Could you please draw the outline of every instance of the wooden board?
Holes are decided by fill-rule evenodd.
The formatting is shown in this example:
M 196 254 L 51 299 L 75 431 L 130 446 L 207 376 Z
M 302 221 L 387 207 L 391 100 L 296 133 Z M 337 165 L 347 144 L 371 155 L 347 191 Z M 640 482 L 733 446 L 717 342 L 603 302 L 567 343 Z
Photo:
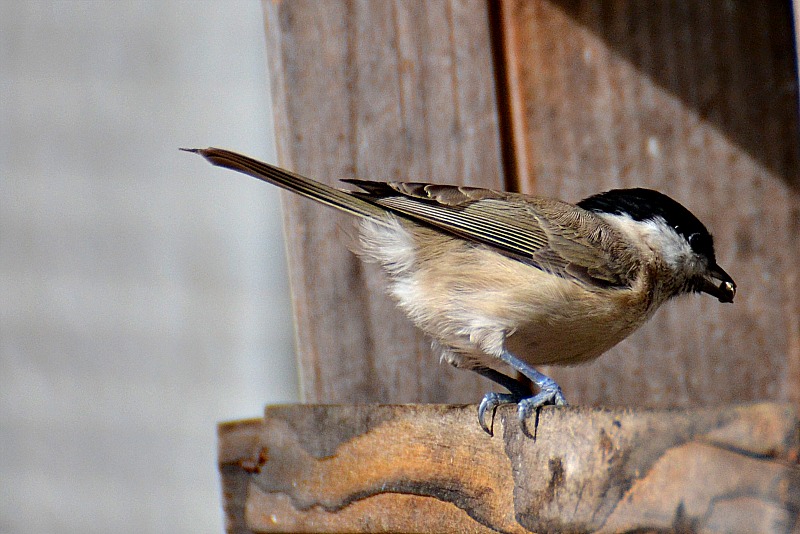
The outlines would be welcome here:
M 228 532 L 618 532 L 622 531 L 789 532 L 796 524 L 800 501 L 798 421 L 796 410 L 777 404 L 751 404 L 726 409 L 664 410 L 604 410 L 584 408 L 544 408 L 539 416 L 535 440 L 523 435 L 511 405 L 497 410 L 494 438 L 484 433 L 476 422 L 476 406 L 417 405 L 413 406 L 268 406 L 263 420 L 220 425 L 220 461 Z
M 328 183 L 352 177 L 380 180 L 417 180 L 502 187 L 497 111 L 486 2 L 475 0 L 429 2 L 292 0 L 264 2 L 268 51 L 280 165 Z M 363 265 L 348 249 L 353 233 L 352 221 L 310 201 L 288 196 L 284 198 L 286 237 L 296 322 L 298 357 L 304 399 L 313 402 L 475 402 L 489 386 L 477 376 L 439 364 L 426 341 L 384 293 L 382 279 L 374 265 Z
M 512 183 L 518 183 L 524 192 L 555 196 L 574 201 L 601 190 L 642 185 L 664 191 L 689 207 L 714 233 L 719 262 L 740 285 L 735 304 L 724 305 L 701 295 L 666 305 L 642 330 L 588 367 L 549 370 L 573 403 L 618 406 L 709 406 L 750 399 L 800 400 L 800 297 L 798 273 L 800 258 L 800 184 L 797 91 L 791 5 L 786 2 L 670 2 L 531 0 L 502 0 L 498 14 L 505 61 L 505 81 L 514 158 Z
M 590 366 L 547 370 L 561 383 L 571 403 L 616 406 L 700 406 L 763 398 L 800 402 L 800 291 L 796 290 L 800 257 L 800 179 L 798 164 L 797 88 L 790 5 L 779 2 L 572 2 L 557 0 L 506 0 L 494 4 L 475 1 L 395 2 L 294 1 L 264 2 L 280 164 L 330 183 L 342 177 L 425 180 L 503 187 L 503 165 L 508 171 L 504 186 L 574 200 L 607 188 L 641 185 L 663 190 L 691 208 L 715 233 L 720 263 L 735 277 L 740 289 L 734 305 L 721 305 L 709 297 L 691 297 L 666 305 L 645 328 Z M 361 264 L 347 249 L 353 233 L 351 221 L 306 200 L 285 197 L 285 215 L 302 387 L 305 400 L 332 402 L 464 402 L 477 400 L 489 385 L 481 379 L 436 363 L 427 343 L 386 297 L 376 266 Z M 500 46 L 500 62 L 492 63 L 492 37 Z

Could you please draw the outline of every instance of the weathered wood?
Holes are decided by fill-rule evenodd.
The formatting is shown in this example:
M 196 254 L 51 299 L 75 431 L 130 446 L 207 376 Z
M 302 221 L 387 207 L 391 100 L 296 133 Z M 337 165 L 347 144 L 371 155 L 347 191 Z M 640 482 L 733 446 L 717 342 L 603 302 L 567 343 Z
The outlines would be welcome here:
M 688 206 L 714 232 L 719 261 L 740 285 L 735 304 L 727 306 L 700 296 L 669 303 L 639 332 L 588 367 L 550 369 L 571 402 L 623 406 L 708 406 L 746 400 L 768 399 L 796 402 L 800 399 L 800 293 L 797 289 L 800 256 L 800 183 L 797 90 L 790 4 L 786 2 L 637 2 L 631 1 L 503 0 L 499 12 L 517 177 L 523 191 L 576 200 L 598 191 L 617 187 L 646 186 L 664 191 Z
M 510 168 L 517 170 L 505 186 L 574 200 L 610 187 L 641 185 L 662 189 L 690 207 L 714 231 L 721 261 L 741 288 L 734 305 L 725 307 L 707 297 L 688 298 L 665 306 L 644 329 L 589 367 L 548 370 L 563 386 L 570 402 L 622 406 L 697 406 L 763 398 L 800 402 L 800 292 L 795 291 L 800 251 L 800 174 L 798 170 L 797 84 L 794 71 L 790 8 L 784 2 L 608 3 L 537 0 L 500 2 L 495 31 L 503 45 L 504 99 L 497 108 L 487 6 L 476 0 L 429 2 L 265 1 L 264 5 L 280 163 L 330 183 L 341 177 L 435 180 L 502 187 L 498 119 L 507 108 Z M 285 219 L 304 399 L 319 402 L 460 402 L 476 400 L 488 385 L 474 376 L 436 364 L 426 341 L 384 295 L 382 279 L 374 265 L 363 265 L 347 250 L 353 222 L 307 200 L 285 197 Z
M 502 187 L 498 127 L 487 8 L 482 0 L 457 0 L 436 2 L 301 0 L 280 2 L 264 1 L 279 164 L 328 183 L 352 177 L 380 180 L 425 180 Z M 350 251 L 353 221 L 317 204 L 288 195 L 284 199 L 287 252 L 295 312 L 299 366 L 304 399 L 313 402 L 464 402 L 477 400 L 488 385 L 474 375 L 442 366 L 432 354 L 428 342 L 408 321 L 385 294 L 377 266 L 362 264 Z
M 793 12 L 793 17 L 795 32 L 794 30 L 795 42 L 795 67 L 797 68 L 798 84 L 800 84 L 800 33 L 796 30 L 800 21 L 800 0 L 792 0 Z
M 220 459 L 229 532 L 605 532 L 663 530 L 723 532 L 787 532 L 795 525 L 800 507 L 800 487 L 798 419 L 795 409 L 775 404 L 752 404 L 723 409 L 702 409 L 681 411 L 601 410 L 582 408 L 543 408 L 539 417 L 535 440 L 522 434 L 512 405 L 497 411 L 494 438 L 484 434 L 476 423 L 476 407 L 444 405 L 268 406 L 264 420 L 220 425 Z

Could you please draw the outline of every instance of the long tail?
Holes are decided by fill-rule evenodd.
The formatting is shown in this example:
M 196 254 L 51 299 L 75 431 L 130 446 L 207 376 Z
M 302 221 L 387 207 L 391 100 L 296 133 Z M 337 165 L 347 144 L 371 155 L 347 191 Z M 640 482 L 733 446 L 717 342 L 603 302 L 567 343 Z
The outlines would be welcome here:
M 357 216 L 374 219 L 382 219 L 386 214 L 386 210 L 341 190 L 337 189 L 286 170 L 231 151 L 216 148 L 198 149 L 190 149 L 182 148 L 181 150 L 199 154 L 214 165 L 234 170 L 243 173 L 306 197 Z

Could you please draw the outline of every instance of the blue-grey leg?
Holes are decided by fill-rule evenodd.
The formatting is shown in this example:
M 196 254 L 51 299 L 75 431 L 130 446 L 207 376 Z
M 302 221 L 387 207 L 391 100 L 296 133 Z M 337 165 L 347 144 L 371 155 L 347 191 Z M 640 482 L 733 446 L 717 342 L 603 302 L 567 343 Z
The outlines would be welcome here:
M 482 429 L 490 435 L 493 435 L 493 428 L 494 413 L 497 407 L 504 404 L 511 404 L 520 402 L 521 400 L 531 396 L 531 392 L 528 385 L 491 368 L 483 367 L 473 368 L 474 371 L 508 389 L 510 393 L 505 393 L 489 392 L 483 398 L 478 409 L 478 419 Z M 492 413 L 492 425 L 487 425 L 485 419 L 487 410 Z
M 514 369 L 531 380 L 537 387 L 539 391 L 535 396 L 527 396 L 517 401 L 518 407 L 518 417 L 524 431 L 525 429 L 525 423 L 531 412 L 547 404 L 553 404 L 559 406 L 568 404 L 559 385 L 551 378 L 539 372 L 531 366 L 522 361 L 506 350 L 504 350 L 500 357 L 506 363 Z

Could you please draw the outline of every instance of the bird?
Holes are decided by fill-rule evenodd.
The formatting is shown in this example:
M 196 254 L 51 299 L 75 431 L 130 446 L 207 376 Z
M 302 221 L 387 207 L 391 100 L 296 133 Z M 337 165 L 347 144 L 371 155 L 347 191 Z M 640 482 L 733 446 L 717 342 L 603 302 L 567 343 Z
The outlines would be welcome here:
M 574 204 L 551 198 L 475 187 L 416 182 L 341 180 L 356 189 L 336 188 L 226 149 L 181 149 L 201 155 L 213 165 L 241 172 L 360 218 L 360 230 L 355 252 L 365 261 L 379 263 L 387 277 L 388 292 L 413 323 L 431 339 L 434 352 L 454 367 L 474 371 L 505 388 L 507 393 L 488 391 L 478 406 L 478 423 L 487 434 L 493 435 L 485 416 L 505 404 L 517 404 L 517 415 L 524 431 L 526 418 L 543 406 L 568 404 L 558 383 L 534 367 L 544 365 L 577 365 L 599 357 L 643 325 L 661 305 L 679 295 L 704 292 L 724 303 L 733 303 L 737 284 L 717 263 L 712 235 L 700 220 L 681 204 L 661 192 L 644 188 L 615 189 L 595 194 Z M 524 378 L 517 378 L 500 370 L 510 368 Z M 536 386 L 535 394 L 526 380 Z

